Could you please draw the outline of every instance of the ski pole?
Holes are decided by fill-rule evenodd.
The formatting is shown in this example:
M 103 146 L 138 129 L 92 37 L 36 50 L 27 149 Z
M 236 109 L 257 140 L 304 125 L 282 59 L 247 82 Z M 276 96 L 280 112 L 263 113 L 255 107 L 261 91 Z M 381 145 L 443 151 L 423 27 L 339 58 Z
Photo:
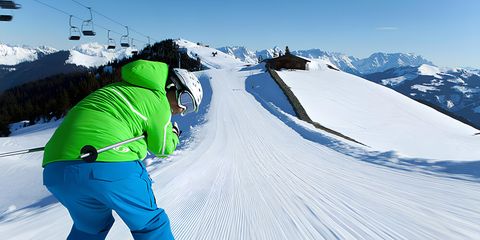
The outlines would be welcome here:
M 107 146 L 98 150 L 94 147 L 90 145 L 86 145 L 81 149 L 81 153 L 80 158 L 88 162 L 92 162 L 96 160 L 98 156 L 98 154 L 116 147 L 141 139 L 146 138 L 144 137 L 146 136 L 143 135 L 136 137 L 119 142 L 112 145 Z M 35 152 L 43 151 L 46 147 L 39 147 L 35 148 L 22 150 L 20 150 L 4 153 L 0 153 L 0 157 L 4 157 L 17 155 Z
M 145 134 L 140 136 L 136 137 L 119 142 L 112 145 L 107 146 L 98 150 L 94 147 L 90 145 L 86 145 L 82 148 L 80 152 L 81 152 L 80 158 L 87 162 L 93 162 L 97 160 L 98 154 L 103 152 L 114 148 L 119 146 L 145 138 Z
M 36 152 L 43 151 L 45 147 L 39 147 L 35 148 L 22 150 L 20 150 L 4 153 L 0 153 L 0 157 L 4 157 L 18 155 L 23 154 Z

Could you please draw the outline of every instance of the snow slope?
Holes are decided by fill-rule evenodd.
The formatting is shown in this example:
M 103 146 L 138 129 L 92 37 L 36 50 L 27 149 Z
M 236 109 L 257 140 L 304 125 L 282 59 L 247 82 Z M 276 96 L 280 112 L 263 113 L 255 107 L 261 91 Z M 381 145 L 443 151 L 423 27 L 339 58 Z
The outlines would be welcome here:
M 441 72 L 439 68 L 431 65 L 426 64 L 422 64 L 418 69 L 418 74 L 420 75 L 433 76 L 437 78 L 443 78 L 437 74 L 441 73 Z
M 280 76 L 292 90 L 306 110 L 312 120 L 352 138 L 369 146 L 374 150 L 387 151 L 394 151 L 403 156 L 433 160 L 480 160 L 480 146 L 479 137 L 473 135 L 479 131 L 390 89 L 353 75 L 325 68 L 313 71 L 277 71 Z M 432 69 L 423 69 L 427 71 Z
M 202 65 L 208 68 L 212 68 L 216 69 L 223 68 L 231 68 L 239 66 L 242 66 L 246 64 L 239 59 L 232 55 L 227 54 L 216 49 L 202 45 L 183 39 L 178 39 L 174 42 L 176 42 L 182 50 L 186 52 L 190 58 L 195 59 L 200 58 Z M 217 52 L 215 57 L 213 54 L 211 54 Z
M 401 169 L 375 163 L 381 156 L 364 154 L 373 161 L 365 161 L 360 157 L 352 157 L 349 153 L 362 150 L 352 146 L 339 150 L 328 145 L 344 145 L 337 140 L 293 120 L 285 120 L 282 116 L 292 119 L 290 115 L 280 112 L 274 114 L 276 107 L 261 97 L 255 86 L 273 82 L 260 68 L 247 70 L 230 69 L 212 70 L 197 73 L 204 85 L 212 85 L 200 112 L 206 117 L 204 123 L 191 130 L 193 137 L 186 147 L 162 163 L 155 162 L 149 168 L 158 204 L 169 214 L 176 239 L 475 239 L 480 233 L 480 212 L 477 207 L 480 203 L 480 186 L 478 182 L 461 180 L 433 173 L 418 172 L 412 167 Z M 64 239 L 71 225 L 67 211 L 52 198 L 39 196 L 38 200 L 28 207 L 0 215 L 0 233 L 4 239 Z M 23 175 L 22 166 L 29 164 L 40 166 L 41 155 L 26 155 L 21 158 L 11 158 L 7 165 L 14 168 L 17 178 L 27 178 L 40 189 L 40 174 Z M 131 239 L 128 230 L 116 215 L 117 221 L 107 239 Z M 2 138 L 0 142 L 5 150 L 27 145 L 27 139 L 18 141 L 16 146 L 11 145 L 13 138 Z M 48 138 L 47 132 L 41 131 L 28 136 L 31 140 L 28 144 L 40 144 Z M 282 94 L 279 89 L 268 89 L 278 95 Z M 304 138 L 305 133 L 316 137 L 310 140 Z M 19 191 L 30 189 L 21 185 L 17 185 Z M 10 198 L 11 202 L 16 202 L 19 198 Z
M 373 151 L 322 132 L 295 118 L 286 98 L 261 65 L 243 68 L 235 58 L 211 56 L 211 48 L 183 42 L 189 55 L 198 54 L 212 69 L 196 73 L 204 87 L 204 101 L 198 114 L 182 118 L 180 124 L 183 131 L 180 150 L 164 161 L 154 159 L 148 169 L 154 182 L 154 190 L 158 205 L 165 209 L 171 220 L 175 239 L 348 239 L 475 239 L 480 235 L 480 183 L 479 162 L 439 162 L 401 158 L 389 152 Z M 41 186 L 41 153 L 1 159 L 0 181 L 2 192 L 0 199 L 0 236 L 4 239 L 65 239 L 72 224 L 67 211 Z M 44 145 L 53 132 L 58 122 L 21 129 L 15 136 L 0 139 L 1 152 Z M 128 229 L 115 214 L 116 222 L 106 239 L 114 240 L 131 239 Z M 343 73 L 338 81 L 361 81 Z M 365 84 L 361 90 L 373 93 L 377 90 Z M 314 77 L 325 69 L 317 64 L 318 70 L 309 72 Z M 336 93 L 340 93 L 349 89 L 339 88 Z

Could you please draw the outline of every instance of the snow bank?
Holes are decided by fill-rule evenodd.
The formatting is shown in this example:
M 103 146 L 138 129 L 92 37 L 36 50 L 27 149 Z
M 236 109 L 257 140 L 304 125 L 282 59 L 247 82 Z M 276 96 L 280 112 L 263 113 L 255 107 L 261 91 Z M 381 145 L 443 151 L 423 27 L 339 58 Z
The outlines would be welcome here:
M 480 142 L 473 135 L 477 130 L 415 101 L 392 90 L 364 79 L 342 72 L 330 70 L 321 70 L 317 71 L 279 71 L 278 73 L 295 94 L 313 120 L 325 126 L 352 138 L 369 146 L 374 150 L 385 151 L 395 151 L 404 156 L 437 160 L 480 160 Z M 431 88 L 418 90 L 432 90 Z

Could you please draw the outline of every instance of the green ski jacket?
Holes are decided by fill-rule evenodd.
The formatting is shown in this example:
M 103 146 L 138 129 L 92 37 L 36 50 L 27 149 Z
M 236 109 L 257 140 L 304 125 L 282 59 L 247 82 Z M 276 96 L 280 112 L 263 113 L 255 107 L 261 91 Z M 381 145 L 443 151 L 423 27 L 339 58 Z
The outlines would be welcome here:
M 131 138 L 146 134 L 146 138 L 117 147 L 99 154 L 97 160 L 103 162 L 117 162 L 141 160 L 147 156 L 147 150 L 159 157 L 164 157 L 173 152 L 179 141 L 178 137 L 172 130 L 170 105 L 166 96 L 165 85 L 168 75 L 168 65 L 164 63 L 142 60 L 138 60 L 122 66 L 121 73 L 123 81 L 108 85 L 92 93 L 70 110 L 45 147 L 42 166 L 58 161 L 80 160 L 80 149 L 86 145 L 91 145 L 98 149 Z

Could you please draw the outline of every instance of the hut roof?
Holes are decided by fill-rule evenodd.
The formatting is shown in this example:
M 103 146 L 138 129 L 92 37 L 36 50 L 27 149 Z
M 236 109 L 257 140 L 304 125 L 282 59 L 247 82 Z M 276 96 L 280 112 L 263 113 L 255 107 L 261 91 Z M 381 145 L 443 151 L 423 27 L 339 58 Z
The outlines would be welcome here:
M 274 61 L 286 59 L 293 59 L 302 61 L 307 62 L 311 62 L 311 61 L 302 57 L 297 56 L 290 53 L 287 53 L 283 55 L 275 58 L 265 59 L 264 61 L 268 62 L 270 61 Z

